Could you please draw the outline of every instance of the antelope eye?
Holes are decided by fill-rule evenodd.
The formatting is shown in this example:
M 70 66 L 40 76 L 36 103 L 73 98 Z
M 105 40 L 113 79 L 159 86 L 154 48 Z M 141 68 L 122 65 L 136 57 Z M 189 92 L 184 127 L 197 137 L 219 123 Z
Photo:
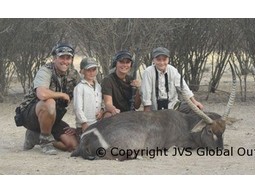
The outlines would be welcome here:
M 213 133 L 211 129 L 208 129 L 207 132 L 209 135 L 212 135 Z

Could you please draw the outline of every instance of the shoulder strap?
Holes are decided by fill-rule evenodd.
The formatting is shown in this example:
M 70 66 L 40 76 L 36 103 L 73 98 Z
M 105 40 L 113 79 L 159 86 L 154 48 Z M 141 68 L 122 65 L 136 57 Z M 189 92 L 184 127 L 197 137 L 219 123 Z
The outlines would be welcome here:
M 158 83 L 159 85 L 158 78 L 158 72 L 156 68 L 156 66 L 154 66 L 155 68 L 155 72 L 156 78 L 155 82 L 156 94 L 156 98 L 158 101 L 159 92 Z M 167 99 L 169 99 L 169 93 L 168 78 L 168 74 L 166 71 L 165 76 L 165 87 L 167 95 Z
M 156 99 L 158 100 L 159 91 L 158 84 L 158 72 L 156 68 L 156 65 L 155 67 L 154 65 L 156 78 L 155 81 L 156 95 Z
M 165 86 L 167 94 L 168 97 L 169 88 L 168 83 L 168 75 L 169 74 L 165 73 Z

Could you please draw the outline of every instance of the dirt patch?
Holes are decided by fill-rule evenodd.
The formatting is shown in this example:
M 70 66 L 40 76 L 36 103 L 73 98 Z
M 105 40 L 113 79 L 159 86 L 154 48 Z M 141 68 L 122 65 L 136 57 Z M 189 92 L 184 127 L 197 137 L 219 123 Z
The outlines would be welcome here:
M 248 93 L 247 102 L 241 102 L 239 94 L 235 104 L 231 111 L 229 123 L 224 136 L 226 149 L 233 149 L 233 155 L 225 156 L 199 156 L 196 151 L 193 151 L 191 156 L 172 156 L 173 148 L 168 152 L 168 156 L 159 156 L 153 159 L 147 158 L 121 162 L 105 160 L 95 161 L 91 161 L 70 157 L 70 153 L 66 152 L 60 152 L 55 156 L 48 156 L 41 153 L 40 146 L 28 151 L 22 151 L 25 131 L 23 127 L 17 128 L 14 123 L 13 117 L 15 108 L 20 101 L 22 96 L 21 94 L 12 94 L 4 103 L 0 103 L 0 119 L 1 123 L 0 152 L 1 156 L 0 161 L 0 174 L 255 174 L 255 167 L 254 163 L 255 157 L 255 116 L 254 118 L 255 99 L 254 92 Z M 208 101 L 204 101 L 207 95 L 206 89 L 194 94 L 196 98 L 204 104 L 206 111 L 216 112 L 220 114 L 224 113 L 226 103 L 228 99 L 228 92 L 219 91 L 210 95 Z M 71 126 L 75 125 L 74 117 L 71 106 L 68 111 L 64 118 Z M 222 85 L 219 89 L 225 91 L 229 90 L 229 81 Z M 250 155 L 239 155 L 238 152 L 248 151 Z M 243 148 L 242 151 L 239 148 Z

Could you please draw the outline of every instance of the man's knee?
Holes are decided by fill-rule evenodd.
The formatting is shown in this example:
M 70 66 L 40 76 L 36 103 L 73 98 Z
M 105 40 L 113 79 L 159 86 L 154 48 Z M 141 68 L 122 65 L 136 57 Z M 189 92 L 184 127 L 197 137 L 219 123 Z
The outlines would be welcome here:
M 45 101 L 39 101 L 36 107 L 36 112 L 38 116 L 41 113 L 46 113 L 50 115 L 55 116 L 56 114 L 56 103 L 54 99 L 49 99 Z
M 75 136 L 74 135 L 70 136 L 71 135 L 62 134 L 60 138 L 60 139 L 65 146 L 67 151 L 73 151 L 78 145 L 78 143 Z
M 71 140 L 73 141 L 69 141 L 66 145 L 67 149 L 67 151 L 71 152 L 71 151 L 75 150 L 78 145 L 78 142 L 75 140 Z

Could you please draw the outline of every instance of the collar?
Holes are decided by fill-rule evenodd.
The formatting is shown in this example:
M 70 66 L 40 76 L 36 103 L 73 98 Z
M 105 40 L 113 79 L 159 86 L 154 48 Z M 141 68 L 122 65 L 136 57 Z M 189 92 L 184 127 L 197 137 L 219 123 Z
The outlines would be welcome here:
M 86 84 L 91 87 L 93 87 L 88 81 L 83 78 L 81 81 L 82 84 Z M 94 85 L 98 84 L 97 83 L 96 79 L 95 81 L 94 79 Z
M 157 69 L 156 65 L 155 67 L 156 69 L 159 74 L 163 74 L 163 75 L 167 73 L 167 71 L 168 65 L 165 71 L 163 72 Z
M 122 79 L 119 77 L 118 76 L 116 72 L 116 69 L 114 72 L 114 76 L 115 76 L 120 80 L 126 82 L 127 82 L 127 74 L 126 74 L 124 79 Z
M 154 63 L 153 65 L 159 74 L 166 74 L 167 73 L 169 64 L 167 65 L 165 71 L 163 72 L 157 69 L 156 65 Z

